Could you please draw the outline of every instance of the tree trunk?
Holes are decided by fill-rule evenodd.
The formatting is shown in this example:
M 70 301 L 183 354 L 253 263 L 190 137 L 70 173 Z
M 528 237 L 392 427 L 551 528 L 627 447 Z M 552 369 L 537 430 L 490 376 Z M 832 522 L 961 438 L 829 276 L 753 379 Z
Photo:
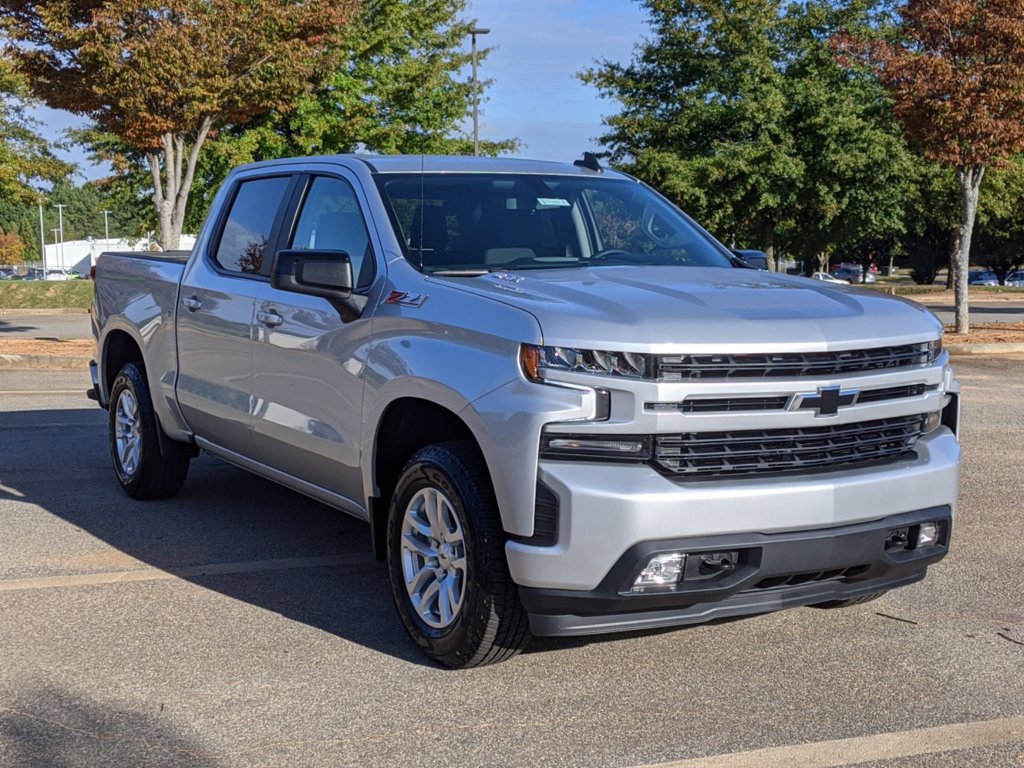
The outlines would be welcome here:
M 957 177 L 961 187 L 961 199 L 962 203 L 960 224 L 957 233 L 957 246 L 953 259 L 952 270 L 954 274 L 955 310 L 955 333 L 966 335 L 969 331 L 969 301 L 968 296 L 969 262 L 972 235 L 977 211 L 980 185 L 985 173 L 985 166 L 969 166 L 957 169 Z
M 774 225 L 772 221 L 766 218 L 762 221 L 761 230 L 761 246 L 767 258 L 767 270 L 772 272 L 777 271 L 774 248 Z
M 177 250 L 180 246 L 180 240 L 189 196 L 200 151 L 213 123 L 212 115 L 202 119 L 190 148 L 185 134 L 164 133 L 161 138 L 163 150 L 146 155 L 152 176 L 154 191 L 152 198 L 157 212 L 159 223 L 159 244 L 163 250 Z

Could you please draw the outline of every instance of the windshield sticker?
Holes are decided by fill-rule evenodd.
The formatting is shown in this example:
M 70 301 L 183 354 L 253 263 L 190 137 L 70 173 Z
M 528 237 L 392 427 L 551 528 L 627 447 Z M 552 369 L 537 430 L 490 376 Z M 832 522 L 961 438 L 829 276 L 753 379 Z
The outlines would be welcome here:
M 555 198 L 537 198 L 537 209 L 567 207 L 571 207 L 571 204 L 568 200 Z

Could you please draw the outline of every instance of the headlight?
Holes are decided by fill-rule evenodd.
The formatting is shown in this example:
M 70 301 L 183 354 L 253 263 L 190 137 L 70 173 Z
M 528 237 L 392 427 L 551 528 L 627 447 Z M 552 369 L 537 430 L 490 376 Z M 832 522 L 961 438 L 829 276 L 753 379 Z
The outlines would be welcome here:
M 929 342 L 928 349 L 928 353 L 929 363 L 933 363 L 938 359 L 942 352 L 943 346 L 943 340 L 941 336 L 936 340 Z
M 526 377 L 534 382 L 543 380 L 542 369 L 555 370 L 639 379 L 647 377 L 652 368 L 649 355 L 629 352 L 616 352 L 593 350 L 585 350 L 562 347 L 522 345 L 520 353 L 521 364 Z

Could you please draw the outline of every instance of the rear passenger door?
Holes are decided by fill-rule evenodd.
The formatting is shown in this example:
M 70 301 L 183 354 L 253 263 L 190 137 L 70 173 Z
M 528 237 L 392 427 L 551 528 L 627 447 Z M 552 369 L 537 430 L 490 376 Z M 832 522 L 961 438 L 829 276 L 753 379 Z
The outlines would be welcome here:
M 375 301 L 373 297 L 382 268 L 377 261 L 378 245 L 373 239 L 364 212 L 366 205 L 357 179 L 341 171 L 303 176 L 297 188 L 287 218 L 292 224 L 281 231 L 280 249 L 344 251 L 350 258 L 356 295 L 369 298 L 361 316 L 344 321 L 338 309 L 328 299 L 277 289 L 270 282 L 262 285 L 257 301 L 257 317 L 253 357 L 254 431 L 257 460 L 314 485 L 363 505 L 360 466 L 360 451 L 364 361 L 370 337 L 370 317 Z
M 177 319 L 178 368 L 177 397 L 183 415 L 196 436 L 244 456 L 252 455 L 251 415 L 252 411 L 252 342 L 256 295 L 268 281 L 271 252 L 269 246 L 278 235 L 287 201 L 298 177 L 290 174 L 243 178 L 236 181 L 210 240 L 205 244 L 199 258 L 193 258 L 180 286 Z

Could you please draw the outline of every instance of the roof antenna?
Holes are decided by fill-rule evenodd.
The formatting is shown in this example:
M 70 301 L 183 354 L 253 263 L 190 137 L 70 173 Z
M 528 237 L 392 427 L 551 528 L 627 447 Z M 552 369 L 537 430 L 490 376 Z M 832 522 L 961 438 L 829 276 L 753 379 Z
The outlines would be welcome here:
M 604 171 L 596 155 L 591 152 L 583 152 L 583 159 L 578 159 L 573 162 L 574 166 L 583 168 L 600 173 Z

